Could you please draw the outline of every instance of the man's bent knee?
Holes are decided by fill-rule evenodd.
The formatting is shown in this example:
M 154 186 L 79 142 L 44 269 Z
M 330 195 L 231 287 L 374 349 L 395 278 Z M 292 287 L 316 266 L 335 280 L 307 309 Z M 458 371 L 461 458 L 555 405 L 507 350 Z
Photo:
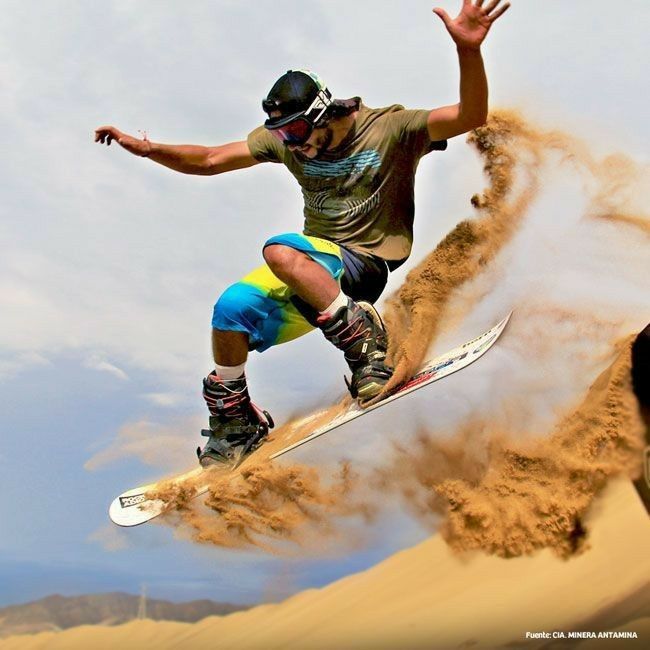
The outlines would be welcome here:
M 312 261 L 322 266 L 336 281 L 340 277 L 343 267 L 340 247 L 336 244 L 324 239 L 293 233 L 286 233 L 281 235 L 274 236 L 267 240 L 263 248 L 263 255 L 268 267 L 274 272 L 290 271 L 292 266 L 303 261 Z
M 267 264 L 271 270 L 289 269 L 301 258 L 305 258 L 309 259 L 307 255 L 289 246 L 281 244 L 269 244 L 263 248 L 263 256 Z

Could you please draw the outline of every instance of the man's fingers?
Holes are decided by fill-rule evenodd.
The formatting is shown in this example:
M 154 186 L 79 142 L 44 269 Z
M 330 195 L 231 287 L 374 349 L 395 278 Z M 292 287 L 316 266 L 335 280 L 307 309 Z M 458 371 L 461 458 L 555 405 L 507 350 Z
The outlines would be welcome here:
M 113 140 L 117 140 L 119 143 L 119 138 L 122 134 L 114 127 L 110 126 L 103 126 L 95 129 L 95 142 L 99 142 L 103 144 L 110 145 Z
M 507 2 L 495 12 L 492 13 L 499 4 L 500 4 L 501 0 L 491 0 L 483 9 L 484 13 L 489 16 L 490 20 L 493 21 L 503 14 L 510 6 L 510 2 Z M 484 0 L 477 0 L 475 6 L 482 9 Z
M 437 7 L 432 10 L 432 11 L 441 18 L 441 19 L 447 26 L 451 21 L 451 19 L 447 13 L 442 9 L 438 7 Z
M 510 6 L 510 2 L 506 2 L 503 6 L 493 13 L 489 15 L 490 20 L 493 21 L 500 17 Z

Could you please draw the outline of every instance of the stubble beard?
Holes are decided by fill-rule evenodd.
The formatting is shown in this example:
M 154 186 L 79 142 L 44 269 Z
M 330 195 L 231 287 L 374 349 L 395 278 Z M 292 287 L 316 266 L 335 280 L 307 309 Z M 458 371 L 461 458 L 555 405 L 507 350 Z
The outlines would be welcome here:
M 308 156 L 301 152 L 298 152 L 301 157 L 310 160 L 318 159 L 327 151 L 333 139 L 333 130 L 329 127 L 325 127 L 322 135 L 315 143 L 310 146 L 316 150 L 315 156 Z

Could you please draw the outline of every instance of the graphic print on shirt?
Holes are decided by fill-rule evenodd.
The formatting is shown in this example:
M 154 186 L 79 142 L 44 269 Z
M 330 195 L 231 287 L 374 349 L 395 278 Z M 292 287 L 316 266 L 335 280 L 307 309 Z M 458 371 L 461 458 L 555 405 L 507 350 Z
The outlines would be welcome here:
M 334 161 L 312 160 L 304 163 L 303 170 L 304 175 L 315 180 L 335 180 L 338 191 L 333 192 L 331 187 L 321 190 L 303 191 L 306 208 L 327 216 L 353 218 L 361 214 L 367 214 L 380 203 L 379 183 L 376 175 L 383 161 L 376 148 L 355 153 L 345 159 Z
M 380 204 L 380 193 L 378 189 L 372 195 L 365 199 L 343 198 L 333 198 L 328 190 L 304 195 L 305 206 L 310 209 L 322 214 L 330 216 L 338 216 L 355 217 L 360 214 L 366 214 Z
M 311 160 L 305 163 L 303 167 L 303 172 L 306 176 L 321 177 L 329 178 L 334 177 L 358 175 L 363 174 L 367 169 L 378 168 L 381 166 L 381 158 L 379 152 L 374 149 L 353 154 L 347 158 L 336 161 L 325 161 Z

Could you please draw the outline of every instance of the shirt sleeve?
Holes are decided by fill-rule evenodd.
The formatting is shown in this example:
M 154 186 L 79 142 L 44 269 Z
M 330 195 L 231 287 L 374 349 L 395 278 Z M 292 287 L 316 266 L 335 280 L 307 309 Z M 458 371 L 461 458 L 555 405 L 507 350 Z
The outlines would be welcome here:
M 430 111 L 425 109 L 405 109 L 396 111 L 388 116 L 394 130 L 395 135 L 399 140 L 403 144 L 422 156 L 432 151 L 437 150 L 441 151 L 447 149 L 447 140 L 431 141 L 428 131 L 427 122 Z
M 260 126 L 251 132 L 247 138 L 247 142 L 251 155 L 260 162 L 271 162 L 280 163 L 284 162 L 285 147 L 272 135 L 268 131 L 264 126 Z

